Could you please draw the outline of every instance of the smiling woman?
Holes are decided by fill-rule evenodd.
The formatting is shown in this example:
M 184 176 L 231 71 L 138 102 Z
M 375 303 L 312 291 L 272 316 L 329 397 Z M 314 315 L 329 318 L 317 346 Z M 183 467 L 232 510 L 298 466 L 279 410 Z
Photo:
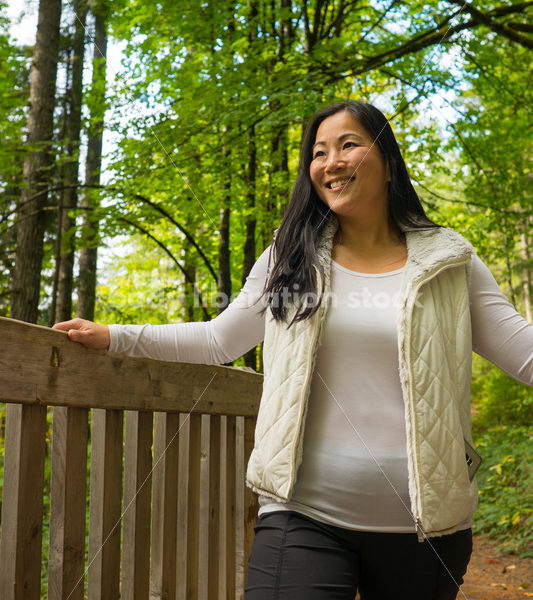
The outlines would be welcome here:
M 232 361 L 263 340 L 264 380 L 254 442 L 247 470 L 247 485 L 259 494 L 260 511 L 247 574 L 245 600 L 353 600 L 357 590 L 363 599 L 455 600 L 472 551 L 471 520 L 477 500 L 477 486 L 464 455 L 473 443 L 470 424 L 470 380 L 472 349 L 520 381 L 533 386 L 533 329 L 504 297 L 485 265 L 475 256 L 473 247 L 458 232 L 438 226 L 427 218 L 413 188 L 389 123 L 375 107 L 355 101 L 329 106 L 312 117 L 302 141 L 299 173 L 288 210 L 271 244 L 255 263 L 239 296 L 211 322 L 161 325 L 113 325 L 107 328 L 80 319 L 56 325 L 76 341 L 130 355 L 185 362 L 219 364 Z
M 388 203 L 390 170 L 381 153 L 376 142 L 349 110 L 337 113 L 325 119 L 319 126 L 313 148 L 313 159 L 310 166 L 310 175 L 315 191 L 323 202 L 336 214 L 340 224 L 339 234 L 334 246 L 333 257 L 340 264 L 353 270 L 365 272 L 384 272 L 403 266 L 407 257 L 405 244 L 391 225 L 388 218 Z M 381 238 L 382 252 L 378 252 L 376 242 Z M 359 247 L 353 253 L 354 244 Z
M 377 220 L 387 222 L 387 206 L 389 174 L 387 166 L 374 140 L 349 111 L 342 111 L 329 117 L 322 122 L 317 130 L 316 141 L 313 147 L 313 159 L 310 166 L 310 176 L 315 190 L 322 201 L 340 217 L 354 218 L 367 222 Z
M 405 263 L 407 252 L 404 231 L 438 227 L 426 215 L 412 184 L 394 134 L 386 117 L 372 105 L 354 101 L 329 106 L 315 114 L 309 122 L 302 141 L 299 173 L 293 190 L 291 203 L 274 239 L 274 260 L 266 291 L 275 298 L 285 290 L 297 289 L 303 294 L 317 295 L 316 273 L 323 277 L 323 271 L 317 255 L 317 243 L 329 219 L 335 215 L 339 225 L 334 237 L 332 252 L 333 259 L 346 268 L 365 273 L 383 273 L 399 268 Z M 292 315 L 294 321 L 306 319 L 320 307 L 320 300 L 308 305 L 301 305 Z M 286 318 L 286 307 L 282 302 L 272 308 L 274 318 L 282 320 Z

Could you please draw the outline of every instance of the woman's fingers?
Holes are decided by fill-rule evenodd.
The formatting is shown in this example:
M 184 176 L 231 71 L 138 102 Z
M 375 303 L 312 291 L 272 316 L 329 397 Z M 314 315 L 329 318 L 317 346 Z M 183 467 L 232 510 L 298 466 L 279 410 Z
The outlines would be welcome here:
M 85 324 L 89 323 L 91 322 L 80 318 L 76 318 L 71 320 L 57 323 L 53 325 L 53 329 L 57 329 L 65 331 L 69 331 L 71 329 L 79 329 Z
M 110 340 L 109 329 L 106 325 L 97 324 L 87 320 L 78 318 L 71 320 L 57 323 L 52 327 L 55 329 L 66 331 L 70 340 L 80 343 L 89 348 L 108 349 Z

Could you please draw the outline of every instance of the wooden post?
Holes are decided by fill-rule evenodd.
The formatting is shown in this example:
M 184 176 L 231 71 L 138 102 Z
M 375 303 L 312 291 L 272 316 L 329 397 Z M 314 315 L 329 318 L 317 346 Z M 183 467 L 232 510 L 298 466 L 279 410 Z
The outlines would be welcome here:
M 0 599 L 5 600 L 38 600 L 40 596 L 40 578 L 42 531 L 44 468 L 46 424 L 46 406 L 23 405 L 7 405 L 2 512 L 2 533 L 0 545 Z
M 167 600 L 176 600 L 176 575 L 175 571 L 176 561 L 178 480 L 179 440 L 177 433 L 180 426 L 179 413 L 156 413 L 154 431 L 154 468 L 152 476 L 153 482 L 152 515 L 152 557 L 150 577 L 150 596 Z
M 257 521 L 258 507 L 258 498 L 256 493 L 252 491 L 249 487 L 245 486 L 244 497 L 244 571 L 245 575 L 244 580 L 246 584 L 246 577 L 248 561 L 250 555 L 254 537 L 254 527 Z M 244 449 L 245 465 L 247 464 L 254 444 L 254 436 L 256 421 L 256 417 L 246 417 L 244 420 Z
M 209 444 L 209 501 L 208 524 L 208 600 L 217 600 L 219 589 L 219 575 L 220 545 L 219 541 L 220 527 L 220 460 L 221 416 L 210 416 L 209 431 L 210 435 Z
M 52 465 L 51 481 L 50 534 L 48 576 L 48 600 L 83 600 L 84 596 L 85 532 L 86 512 L 87 445 L 88 439 L 88 409 L 54 407 L 53 412 Z
M 235 600 L 236 592 L 236 571 L 237 567 L 236 554 L 236 443 L 236 417 L 227 417 L 226 440 L 226 538 L 225 542 L 226 552 L 226 600 Z
M 88 600 L 116 600 L 119 596 L 120 566 L 120 543 L 122 480 L 123 412 L 114 410 L 93 409 L 92 414 L 91 443 L 90 512 L 89 529 Z
M 122 579 L 121 599 L 130 600 L 149 600 L 150 553 L 151 488 L 153 413 L 141 411 L 126 411 L 124 471 L 124 493 Z
M 199 414 L 190 414 L 189 441 L 189 477 L 187 511 L 188 515 L 187 524 L 187 542 L 186 547 L 187 555 L 186 598 L 198 598 L 199 552 L 200 495 L 200 471 L 201 467 L 200 463 L 201 453 L 201 420 L 202 416 Z
M 244 597 L 245 574 L 246 569 L 244 553 L 244 548 L 245 512 L 244 508 L 246 463 L 244 437 L 245 425 L 243 416 L 238 416 L 236 420 L 236 503 L 235 514 L 236 520 L 235 525 L 236 561 L 237 565 L 236 572 L 236 600 L 242 600 Z

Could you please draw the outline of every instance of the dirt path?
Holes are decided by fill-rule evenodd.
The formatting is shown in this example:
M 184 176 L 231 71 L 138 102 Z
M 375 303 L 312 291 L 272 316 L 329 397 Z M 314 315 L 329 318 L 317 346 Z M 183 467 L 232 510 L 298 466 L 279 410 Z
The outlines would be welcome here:
M 521 559 L 515 556 L 500 553 L 492 542 L 480 536 L 474 536 L 474 551 L 464 583 L 458 596 L 458 600 L 480 600 L 520 600 L 533 597 L 533 559 Z

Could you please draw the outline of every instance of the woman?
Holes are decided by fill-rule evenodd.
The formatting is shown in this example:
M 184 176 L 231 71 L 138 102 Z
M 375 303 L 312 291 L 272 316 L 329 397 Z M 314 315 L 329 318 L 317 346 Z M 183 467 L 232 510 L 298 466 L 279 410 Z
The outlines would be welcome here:
M 472 551 L 471 520 L 478 494 L 464 454 L 471 443 L 469 397 L 472 348 L 520 381 L 533 386 L 533 328 L 509 304 L 471 246 L 459 233 L 437 226 L 427 218 L 413 188 L 391 128 L 383 115 L 370 105 L 353 101 L 329 106 L 312 117 L 302 141 L 300 168 L 289 207 L 271 246 L 260 256 L 238 298 L 212 322 L 157 326 L 102 326 L 78 319 L 55 325 L 86 346 L 159 359 L 216 364 L 232 361 L 264 339 L 264 386 L 253 450 L 247 469 L 247 482 L 260 496 L 260 511 L 248 571 L 246 599 L 353 599 L 358 589 L 363 600 L 450 600 L 456 597 Z

